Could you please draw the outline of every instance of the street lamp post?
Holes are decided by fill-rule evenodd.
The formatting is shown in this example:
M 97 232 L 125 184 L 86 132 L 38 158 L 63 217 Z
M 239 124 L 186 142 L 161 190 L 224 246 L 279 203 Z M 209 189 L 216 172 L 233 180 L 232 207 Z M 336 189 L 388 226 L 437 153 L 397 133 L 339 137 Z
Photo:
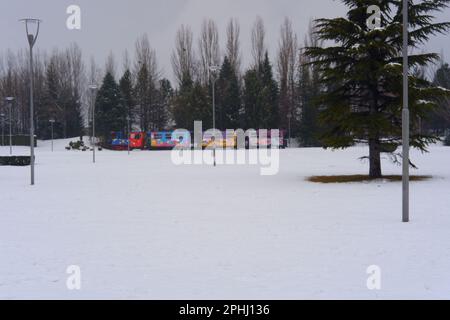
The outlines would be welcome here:
M 33 88 L 34 85 L 33 80 L 33 69 L 34 71 L 33 62 L 33 48 L 35 44 L 39 34 L 41 20 L 37 19 L 26 18 L 26 19 L 19 20 L 25 24 L 26 33 L 29 45 L 30 63 L 30 149 L 31 181 L 31 185 L 35 185 L 35 172 L 34 168 L 35 164 L 34 145 L 34 111 Z M 33 24 L 36 24 L 36 29 L 35 34 L 31 33 L 29 26 Z
M 130 155 L 130 141 L 131 137 L 130 128 L 130 116 L 127 116 L 127 131 L 128 137 L 127 141 L 128 155 Z
M 8 102 L 9 106 L 9 139 L 10 151 L 10 155 L 12 155 L 12 106 L 14 99 L 14 97 L 7 97 L 6 100 Z
M 54 119 L 50 119 L 49 121 L 51 125 L 51 150 L 53 153 L 54 149 L 54 125 L 55 121 Z
M 287 116 L 288 120 L 288 137 L 289 141 L 288 146 L 290 149 L 291 145 L 291 124 L 292 114 L 289 113 Z
M 216 125 L 215 106 L 215 86 L 218 76 L 217 74 L 220 68 L 221 67 L 213 65 L 209 67 L 209 71 L 211 72 L 212 90 L 213 110 L 213 126 L 214 136 L 215 138 Z M 216 166 L 216 143 L 214 138 L 213 144 L 214 142 L 213 149 L 213 154 L 214 166 Z
M 408 40 L 409 36 L 408 31 L 409 24 L 408 17 L 408 12 L 409 0 L 403 0 L 403 101 L 402 124 L 402 149 L 403 155 L 402 194 L 403 194 L 402 201 L 402 221 L 405 223 L 409 222 L 410 218 L 409 205 L 410 205 L 409 192 L 409 171 L 410 127 L 409 96 L 409 86 L 408 75 L 409 71 L 408 50 Z
M 96 161 L 96 152 L 95 147 L 96 149 L 95 127 L 95 103 L 96 91 L 98 87 L 99 86 L 92 84 L 94 85 L 90 85 L 89 88 L 91 91 L 91 100 L 92 120 L 92 134 L 93 154 L 93 162 L 95 165 Z
M 4 146 L 5 145 L 4 140 L 4 128 L 5 118 L 5 114 L 3 113 L 1 113 L 0 116 L 2 123 L 2 146 Z

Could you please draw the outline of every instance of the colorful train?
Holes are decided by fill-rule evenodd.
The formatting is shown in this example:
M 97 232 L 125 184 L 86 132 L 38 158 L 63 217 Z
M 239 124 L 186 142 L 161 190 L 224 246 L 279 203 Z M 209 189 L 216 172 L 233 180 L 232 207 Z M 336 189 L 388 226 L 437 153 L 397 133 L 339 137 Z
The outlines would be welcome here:
M 103 147 L 113 150 L 121 151 L 130 149 L 131 150 L 171 150 L 178 146 L 188 149 L 195 147 L 192 142 L 193 134 L 185 131 L 172 131 L 131 132 L 128 138 L 123 132 L 112 132 L 110 138 Z M 276 137 L 271 137 L 271 131 L 264 132 L 259 130 L 245 136 L 245 148 L 258 148 L 260 147 L 269 148 L 278 141 L 279 148 L 287 148 L 287 141 L 285 131 L 280 130 L 280 135 Z M 238 138 L 236 134 L 230 137 L 223 133 L 223 138 L 217 140 L 210 131 L 202 134 L 203 138 L 201 144 L 203 149 L 215 145 L 221 148 L 238 148 Z

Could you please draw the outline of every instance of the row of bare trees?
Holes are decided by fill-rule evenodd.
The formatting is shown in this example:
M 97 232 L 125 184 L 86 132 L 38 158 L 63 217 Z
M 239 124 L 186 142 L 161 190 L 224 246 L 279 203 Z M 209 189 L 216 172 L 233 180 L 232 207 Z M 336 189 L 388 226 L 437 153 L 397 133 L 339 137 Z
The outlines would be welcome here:
M 127 111 L 135 127 L 142 130 L 159 129 L 179 125 L 178 117 L 173 113 L 188 114 L 190 109 L 181 110 L 175 106 L 178 97 L 182 94 L 184 85 L 191 86 L 188 93 L 192 99 L 179 100 L 197 110 L 205 110 L 205 114 L 199 111 L 194 116 L 208 118 L 211 91 L 210 66 L 221 66 L 222 79 L 218 82 L 224 91 L 228 90 L 233 96 L 219 95 L 220 108 L 219 117 L 236 119 L 232 124 L 246 126 L 246 123 L 238 122 L 236 118 L 250 119 L 256 114 L 262 118 L 273 119 L 267 122 L 249 122 L 253 125 L 269 125 L 287 129 L 291 118 L 293 131 L 301 122 L 302 110 L 308 102 L 302 94 L 314 85 L 306 86 L 302 84 L 313 79 L 314 70 L 301 65 L 305 60 L 298 37 L 290 20 L 286 18 L 281 27 L 276 60 L 272 65 L 269 59 L 266 26 L 259 16 L 255 21 L 250 35 L 252 61 L 246 70 L 242 70 L 243 53 L 241 49 L 241 28 L 238 20 L 230 19 L 226 29 L 225 45 L 222 51 L 219 29 L 215 21 L 207 18 L 203 21 L 200 33 L 196 39 L 189 25 L 181 25 L 176 35 L 175 44 L 171 59 L 176 89 L 173 93 L 171 83 L 164 78 L 158 64 L 156 52 L 146 34 L 136 41 L 133 57 L 126 50 L 119 62 L 112 53 L 107 57 L 103 68 L 99 67 L 92 57 L 88 63 L 76 43 L 64 50 L 56 49 L 51 52 L 36 52 L 35 69 L 36 134 L 41 138 L 49 138 L 49 119 L 55 119 L 57 124 L 55 132 L 60 137 L 68 137 L 83 134 L 83 128 L 89 128 L 91 100 L 89 84 L 94 83 L 101 84 L 106 74 L 111 74 L 120 84 Z M 29 71 L 26 51 L 13 52 L 9 50 L 0 55 L 0 90 L 1 106 L 5 107 L 3 101 L 6 96 L 16 97 L 12 119 L 15 133 L 26 133 L 29 129 L 29 97 L 28 93 Z M 303 45 L 316 44 L 312 25 Z M 239 105 L 228 106 L 231 101 Z M 203 107 L 195 106 L 204 103 Z

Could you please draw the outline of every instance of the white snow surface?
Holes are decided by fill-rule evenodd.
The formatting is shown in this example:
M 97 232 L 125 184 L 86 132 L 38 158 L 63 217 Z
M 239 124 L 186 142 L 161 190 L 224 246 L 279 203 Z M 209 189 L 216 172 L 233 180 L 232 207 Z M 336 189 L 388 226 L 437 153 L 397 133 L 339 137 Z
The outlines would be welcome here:
M 412 153 L 412 158 L 420 169 L 414 174 L 433 175 L 433 180 L 411 183 L 411 224 L 401 224 L 401 183 L 381 181 L 366 183 L 332 184 L 316 184 L 304 180 L 310 175 L 367 174 L 368 164 L 357 159 L 367 154 L 367 148 L 359 147 L 337 152 L 314 149 L 293 149 L 281 151 L 280 172 L 277 176 L 260 176 L 258 166 L 173 166 L 169 152 L 121 152 L 103 151 L 97 153 L 97 164 L 91 164 L 92 153 L 63 150 L 68 141 L 55 141 L 55 152 L 50 152 L 50 142 L 40 142 L 37 149 L 36 186 L 29 186 L 29 167 L 0 167 L 0 299 L 270 299 L 449 299 L 450 292 L 450 148 L 432 146 L 429 154 Z M 81 290 L 68 291 L 66 268 L 77 264 L 81 269 Z M 372 291 L 367 288 L 367 268 L 372 265 L 381 267 L 381 290 Z M 383 164 L 384 174 L 400 174 L 401 169 L 385 160 Z M 14 147 L 15 154 L 27 154 L 29 149 Z M 9 155 L 9 147 L 2 147 L 0 155 Z

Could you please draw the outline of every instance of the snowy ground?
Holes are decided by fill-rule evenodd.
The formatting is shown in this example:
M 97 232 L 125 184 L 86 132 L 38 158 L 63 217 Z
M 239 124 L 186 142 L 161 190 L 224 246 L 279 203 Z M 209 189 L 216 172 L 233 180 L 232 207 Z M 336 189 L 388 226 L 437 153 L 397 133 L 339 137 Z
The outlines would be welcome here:
M 98 162 L 93 166 L 90 152 L 70 152 L 63 150 L 66 142 L 58 141 L 52 154 L 49 142 L 41 142 L 37 150 L 36 187 L 29 186 L 29 168 L 0 167 L 0 298 L 48 298 L 79 299 L 83 298 L 194 299 L 250 299 L 359 298 L 450 298 L 450 148 L 434 146 L 429 154 L 414 153 L 413 158 L 420 168 L 417 174 L 434 175 L 433 181 L 412 183 L 412 223 L 401 224 L 401 183 L 384 182 L 321 185 L 304 181 L 309 175 L 364 174 L 369 170 L 357 158 L 366 154 L 366 149 L 358 148 L 337 152 L 314 149 L 294 149 L 281 152 L 280 174 L 273 176 L 260 176 L 258 167 L 173 166 L 169 152 L 136 152 L 132 154 L 104 151 L 98 153 Z M 82 287 L 79 292 L 66 289 L 66 267 L 79 264 L 82 274 Z M 376 264 L 382 269 L 382 290 L 368 291 L 366 269 Z M 383 163 L 385 173 L 399 174 L 402 168 Z M 27 148 L 15 148 L 15 154 L 26 154 Z M 0 154 L 8 154 L 9 148 L 1 148 Z

